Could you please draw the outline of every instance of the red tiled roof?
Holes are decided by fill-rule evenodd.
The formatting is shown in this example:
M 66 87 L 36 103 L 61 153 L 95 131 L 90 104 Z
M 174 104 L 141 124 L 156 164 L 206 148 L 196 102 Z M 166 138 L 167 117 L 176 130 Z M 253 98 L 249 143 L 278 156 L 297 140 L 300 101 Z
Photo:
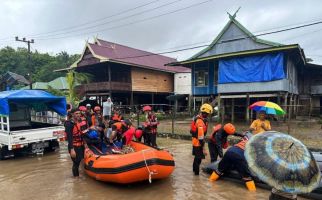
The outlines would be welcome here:
M 152 69 L 173 72 L 188 72 L 192 71 L 188 68 L 180 66 L 166 66 L 164 65 L 173 62 L 177 62 L 177 60 L 173 58 L 168 57 L 161 55 L 151 55 L 152 53 L 133 48 L 118 44 L 98 39 L 97 38 L 98 43 L 93 44 L 89 43 L 90 48 L 92 49 L 94 54 L 102 57 L 110 59 L 112 61 L 116 61 L 130 64 L 144 67 Z

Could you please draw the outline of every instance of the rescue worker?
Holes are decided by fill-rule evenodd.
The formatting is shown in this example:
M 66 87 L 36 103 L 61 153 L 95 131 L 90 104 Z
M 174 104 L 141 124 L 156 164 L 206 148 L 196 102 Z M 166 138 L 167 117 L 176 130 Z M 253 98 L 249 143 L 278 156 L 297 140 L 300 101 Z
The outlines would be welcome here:
M 124 142 L 123 141 L 123 134 L 132 126 L 132 122 L 131 124 L 130 120 L 125 120 L 123 121 L 114 123 L 112 126 L 112 132 L 110 134 L 109 138 L 109 142 L 111 146 L 116 146 L 118 148 L 122 148 Z
M 84 148 L 83 135 L 88 131 L 88 127 L 86 121 L 81 120 L 81 113 L 78 109 L 74 109 L 70 112 L 72 116 L 72 118 L 65 123 L 65 131 L 67 135 L 69 153 L 73 162 L 72 171 L 74 177 L 78 177 L 79 175 L 79 166 L 84 156 Z
M 84 106 L 79 106 L 79 108 L 78 108 L 81 113 L 81 118 L 87 121 L 86 114 L 86 107 Z
M 124 118 L 123 117 L 120 113 L 118 109 L 117 111 L 115 108 L 114 113 L 111 119 L 113 122 L 113 123 L 117 122 L 121 122 Z
M 94 108 L 94 112 L 91 118 L 91 126 L 98 126 L 103 123 L 103 120 L 101 112 L 101 108 L 99 106 L 95 106 Z
M 208 119 L 207 121 L 208 116 L 212 114 L 213 110 L 212 106 L 208 104 L 203 104 L 200 109 L 200 114 L 195 117 L 192 123 L 190 133 L 191 131 L 192 137 L 193 153 L 194 157 L 193 166 L 193 171 L 195 175 L 199 175 L 201 161 L 204 159 L 207 153 L 204 149 L 205 137 L 207 132 L 208 124 Z
M 144 123 L 147 140 L 146 144 L 153 147 L 157 147 L 156 141 L 157 133 L 157 127 L 159 123 L 156 116 L 155 115 L 152 111 L 152 109 L 146 111 L 147 115 L 146 116 L 146 122 Z
M 271 126 L 270 121 L 266 119 L 266 115 L 265 111 L 260 111 L 258 114 L 258 119 L 254 120 L 251 125 L 249 130 L 252 131 L 253 134 L 256 134 L 263 133 L 263 132 L 271 130 Z
M 236 170 L 240 175 L 245 183 L 246 186 L 249 191 L 256 191 L 256 187 L 254 182 L 251 176 L 244 154 L 245 147 L 248 140 L 251 135 L 247 137 L 245 136 L 242 141 L 241 141 L 235 145 L 229 148 L 218 165 L 218 167 L 212 174 L 209 178 L 210 181 L 215 181 L 219 179 L 225 173 L 230 171 L 231 170 Z
M 223 156 L 223 149 L 225 149 L 228 147 L 228 143 L 227 138 L 229 135 L 233 135 L 241 137 L 245 136 L 242 134 L 236 133 L 236 130 L 234 125 L 230 123 L 228 123 L 223 126 L 220 124 L 216 125 L 213 129 L 213 131 L 208 141 L 208 148 L 211 160 L 211 162 L 213 162 L 217 161 L 218 155 L 221 159 Z
M 135 137 L 137 142 L 142 142 L 143 131 L 143 127 L 141 126 L 140 126 L 136 129 L 135 133 Z

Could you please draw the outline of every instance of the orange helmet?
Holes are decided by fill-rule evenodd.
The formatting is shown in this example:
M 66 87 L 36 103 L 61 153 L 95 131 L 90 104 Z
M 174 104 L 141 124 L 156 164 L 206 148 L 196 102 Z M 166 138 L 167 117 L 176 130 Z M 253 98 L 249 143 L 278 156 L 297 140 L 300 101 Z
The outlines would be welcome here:
M 230 123 L 228 123 L 224 125 L 224 130 L 227 134 L 231 135 L 235 133 L 236 130 L 234 125 Z
M 98 106 L 95 106 L 94 109 L 94 111 L 100 111 L 102 109 Z
M 85 106 L 81 106 L 80 105 L 79 110 L 84 112 L 85 110 L 86 112 L 86 107 Z
M 151 111 L 152 110 L 151 106 L 147 106 L 149 105 L 143 107 L 143 109 L 144 113 L 146 111 Z

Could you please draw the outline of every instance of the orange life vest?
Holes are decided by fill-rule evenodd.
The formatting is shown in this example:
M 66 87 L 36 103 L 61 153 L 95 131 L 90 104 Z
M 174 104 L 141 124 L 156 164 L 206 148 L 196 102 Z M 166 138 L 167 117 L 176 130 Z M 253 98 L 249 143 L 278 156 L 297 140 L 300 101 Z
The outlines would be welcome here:
M 156 134 L 157 132 L 157 127 L 159 123 L 158 124 L 157 119 L 155 115 L 154 114 L 150 114 L 147 116 L 147 120 L 145 124 L 146 126 L 146 127 L 145 131 L 149 133 Z
M 235 145 L 233 145 L 243 150 L 245 150 L 245 147 L 247 143 L 247 140 L 242 140 L 242 141 L 238 143 Z
M 73 130 L 72 134 L 73 132 L 73 146 L 77 146 L 76 147 L 84 145 L 83 139 L 82 136 L 83 135 L 82 130 L 83 129 L 85 128 L 85 130 L 87 125 L 86 121 L 82 121 L 80 122 L 76 122 L 78 123 L 74 124 Z
M 190 135 L 191 133 L 192 137 L 196 137 L 197 139 L 198 130 L 198 126 L 197 128 L 196 122 L 198 119 L 202 119 L 204 123 L 204 130 L 205 136 L 207 132 L 208 122 L 205 118 L 204 120 L 200 115 L 196 115 L 198 116 L 194 117 L 193 121 L 191 122 L 190 129 Z
M 117 122 L 112 125 L 116 127 L 116 131 L 119 132 L 123 131 L 122 130 L 123 124 L 122 122 Z
M 196 137 L 192 137 L 192 145 L 195 147 L 199 147 L 203 145 L 203 143 L 200 143 L 200 140 L 203 141 L 205 136 L 207 132 L 208 124 L 207 120 L 202 118 L 203 117 L 197 117 L 199 118 L 195 120 L 196 132 Z
M 210 137 L 210 140 L 215 143 L 216 142 L 215 137 L 215 136 L 217 133 L 222 127 L 222 125 L 220 124 L 218 124 L 213 127 L 213 131 Z
M 218 132 L 222 127 L 222 126 L 221 124 L 217 124 L 217 125 L 213 127 L 213 133 L 211 135 L 209 139 L 212 141 L 210 142 L 216 143 L 216 135 Z M 223 140 L 222 143 L 222 148 L 224 149 L 228 148 L 229 145 L 227 140 Z
M 114 114 L 112 118 L 113 121 L 121 121 L 122 120 L 122 116 L 119 114 Z

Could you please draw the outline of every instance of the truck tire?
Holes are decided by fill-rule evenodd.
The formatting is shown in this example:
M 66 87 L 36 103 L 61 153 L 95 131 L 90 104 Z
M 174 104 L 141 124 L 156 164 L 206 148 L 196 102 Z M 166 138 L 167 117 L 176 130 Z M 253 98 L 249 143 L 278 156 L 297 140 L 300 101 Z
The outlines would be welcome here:
M 49 145 L 46 149 L 45 147 L 45 152 L 52 152 L 56 150 L 59 146 L 59 142 L 56 140 L 51 140 L 50 142 L 49 140 Z
M 4 146 L 0 148 L 0 160 L 4 160 L 5 159 L 8 152 L 8 147 L 6 146 Z

